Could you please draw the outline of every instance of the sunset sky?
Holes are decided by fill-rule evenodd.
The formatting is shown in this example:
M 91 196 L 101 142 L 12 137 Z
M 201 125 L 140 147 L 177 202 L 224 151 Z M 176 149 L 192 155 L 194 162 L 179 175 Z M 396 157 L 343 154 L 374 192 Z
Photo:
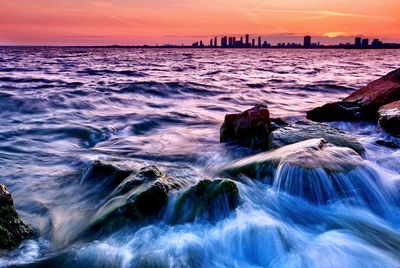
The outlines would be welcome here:
M 116 44 L 127 45 L 178 43 L 188 44 L 195 40 L 209 40 L 210 36 L 251 34 L 264 36 L 271 42 L 301 40 L 301 35 L 310 34 L 323 43 L 336 43 L 340 41 L 353 40 L 353 36 L 358 35 L 381 38 L 385 41 L 400 41 L 400 0 L 282 0 L 274 1 L 252 0 L 232 0 L 228 1 L 216 0 L 148 0 L 144 1 L 128 0 L 81 1 L 75 0 L 16 0 L 12 1 L 0 0 L 0 45 L 14 44 L 21 45 L 102 45 Z

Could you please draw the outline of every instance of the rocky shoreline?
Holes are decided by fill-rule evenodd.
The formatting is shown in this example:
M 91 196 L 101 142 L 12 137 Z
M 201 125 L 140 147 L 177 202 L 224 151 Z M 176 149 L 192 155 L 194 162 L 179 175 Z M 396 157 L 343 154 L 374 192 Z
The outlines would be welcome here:
M 342 101 L 327 104 L 307 112 L 308 120 L 289 123 L 279 118 L 272 118 L 266 105 L 258 105 L 239 114 L 227 114 L 220 130 L 220 141 L 238 144 L 263 153 L 236 162 L 226 167 L 212 179 L 207 178 L 200 180 L 194 185 L 170 177 L 155 166 L 144 167 L 140 169 L 120 166 L 117 162 L 97 160 L 90 164 L 82 180 L 102 180 L 107 197 L 102 202 L 97 211 L 89 221 L 84 233 L 95 233 L 100 229 L 113 229 L 125 224 L 141 224 L 150 222 L 162 216 L 171 200 L 175 202 L 168 219 L 168 224 L 177 224 L 200 221 L 214 221 L 226 216 L 240 204 L 240 192 L 237 186 L 242 176 L 259 180 L 274 177 L 279 166 L 295 167 L 305 174 L 311 169 L 319 169 L 326 173 L 333 187 L 339 192 L 334 194 L 350 198 L 352 193 L 340 192 L 340 182 L 337 178 L 354 170 L 365 169 L 363 157 L 365 149 L 356 138 L 322 122 L 363 120 L 377 122 L 387 132 L 396 136 L 400 136 L 400 68 L 354 92 Z M 33 229 L 21 221 L 15 209 L 11 195 L 5 186 L 0 183 L 0 249 L 10 250 L 16 247 L 23 241 L 33 236 Z M 333 199 L 331 192 L 315 192 L 306 185 L 297 185 L 304 188 L 302 197 L 318 203 Z M 285 184 L 276 184 L 277 190 L 295 194 L 291 189 L 285 188 Z M 313 175 L 307 174 L 311 183 Z M 270 180 L 271 185 L 278 183 Z M 382 140 L 382 144 L 391 145 Z M 366 192 L 365 196 L 373 194 Z

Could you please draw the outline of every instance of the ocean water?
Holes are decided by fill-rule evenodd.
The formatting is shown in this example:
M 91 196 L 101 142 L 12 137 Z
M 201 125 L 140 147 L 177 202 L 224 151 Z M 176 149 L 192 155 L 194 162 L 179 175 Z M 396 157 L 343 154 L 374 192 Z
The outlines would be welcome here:
M 250 180 L 238 182 L 242 204 L 225 218 L 215 222 L 199 222 L 176 225 L 168 225 L 164 218 L 145 226 L 126 226 L 92 238 L 76 238 L 77 232 L 103 202 L 104 192 L 95 182 L 81 181 L 92 160 L 101 159 L 127 161 L 138 167 L 154 164 L 170 176 L 193 183 L 204 178 L 214 178 L 219 169 L 233 161 L 257 153 L 239 146 L 219 143 L 219 129 L 226 113 L 243 111 L 258 103 L 268 104 L 272 117 L 280 117 L 290 122 L 305 118 L 305 112 L 314 107 L 343 98 L 356 89 L 398 67 L 399 52 L 395 50 L 297 50 L 271 49 L 267 50 L 85 48 L 24 48 L 0 47 L 0 182 L 6 184 L 13 195 L 18 212 L 24 220 L 35 228 L 37 237 L 24 242 L 17 250 L 0 254 L 0 266 L 39 266 L 52 257 L 61 267 L 400 267 L 400 223 L 397 193 L 400 176 L 400 150 L 376 145 L 377 140 L 387 140 L 399 144 L 399 140 L 384 133 L 376 124 L 335 122 L 331 124 L 355 136 L 366 148 L 365 158 L 368 162 L 368 170 L 345 175 L 342 179 L 356 197 L 366 187 L 370 203 L 341 200 L 328 204 L 313 204 L 296 195 L 279 194 L 276 185 Z M 295 170 L 285 170 L 294 181 L 300 174 Z M 366 177 L 366 181 L 355 185 L 354 181 Z

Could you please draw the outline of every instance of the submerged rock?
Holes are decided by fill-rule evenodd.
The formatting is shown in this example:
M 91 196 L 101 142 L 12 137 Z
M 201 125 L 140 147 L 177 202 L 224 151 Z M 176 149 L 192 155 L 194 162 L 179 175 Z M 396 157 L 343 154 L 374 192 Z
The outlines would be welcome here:
M 395 101 L 400 100 L 400 69 L 398 69 L 370 83 L 366 86 L 352 93 L 341 102 L 330 103 L 307 112 L 307 118 L 311 120 L 320 122 L 327 121 L 343 121 L 366 120 L 376 121 L 378 118 L 378 109 L 384 105 Z
M 180 189 L 184 186 L 183 182 L 174 179 L 169 177 L 163 173 L 155 166 L 149 166 L 133 173 L 127 178 L 109 195 L 108 200 L 98 211 L 91 222 L 90 226 L 113 226 L 118 224 L 127 220 L 137 222 L 149 219 L 158 215 L 167 202 L 169 192 Z
M 379 123 L 382 128 L 389 133 L 396 136 L 400 136 L 400 101 L 397 101 L 392 103 L 385 105 L 380 108 L 378 112 L 379 116 Z
M 396 144 L 395 142 L 384 140 L 377 140 L 375 143 L 378 145 L 393 149 L 399 149 L 400 147 L 400 145 Z
M 192 222 L 199 219 L 211 220 L 212 221 L 223 218 L 239 205 L 239 191 L 234 181 L 223 179 L 225 180 L 218 179 L 216 180 L 203 180 L 180 195 L 176 201 L 171 223 Z
M 254 149 L 260 149 L 267 150 L 269 145 L 268 136 L 271 131 L 271 122 L 268 107 L 264 105 L 256 105 L 256 106 L 239 114 L 227 114 L 220 130 L 220 142 L 234 142 L 246 147 Z
M 282 127 L 284 127 L 290 124 L 288 123 L 282 119 L 280 118 L 271 118 L 271 131 L 273 131 Z
M 339 201 L 363 207 L 367 206 L 377 213 L 383 214 L 387 213 L 388 203 L 392 196 L 382 183 L 377 173 L 353 150 L 349 148 L 335 146 L 322 139 L 312 139 L 283 147 L 274 151 L 263 153 L 237 161 L 224 169 L 221 173 L 234 179 L 239 179 L 243 175 L 253 179 L 261 180 L 272 185 L 272 189 L 277 193 L 284 193 L 303 198 L 315 203 L 320 204 Z
M 319 168 L 329 171 L 343 171 L 350 170 L 358 166 L 363 165 L 364 161 L 355 151 L 349 148 L 335 146 L 322 139 L 311 139 L 282 147 L 270 152 L 261 153 L 238 161 L 234 163 L 227 168 L 223 170 L 223 174 L 231 176 L 236 176 L 240 174 L 246 175 L 252 178 L 262 179 L 273 176 L 273 172 L 279 165 L 288 164 L 306 169 Z
M 285 127 L 280 128 L 272 132 L 270 137 L 271 141 L 271 148 L 274 149 L 299 142 L 311 139 L 319 138 L 323 138 L 328 142 L 334 145 L 342 147 L 346 147 L 350 148 L 354 150 L 360 154 L 363 154 L 365 150 L 361 143 L 358 142 L 355 138 L 350 135 L 346 134 L 338 129 L 334 127 L 330 126 L 326 124 L 307 121 L 299 121 L 295 123 Z
M 12 249 L 18 246 L 22 241 L 27 239 L 33 236 L 33 230 L 20 219 L 14 207 L 13 198 L 8 190 L 4 184 L 0 184 L 0 249 Z
M 124 164 L 112 161 L 104 160 L 94 160 L 85 172 L 83 177 L 83 181 L 94 181 L 94 180 L 98 183 L 102 183 L 107 186 L 114 187 L 118 185 L 131 174 L 135 171 L 135 169 Z

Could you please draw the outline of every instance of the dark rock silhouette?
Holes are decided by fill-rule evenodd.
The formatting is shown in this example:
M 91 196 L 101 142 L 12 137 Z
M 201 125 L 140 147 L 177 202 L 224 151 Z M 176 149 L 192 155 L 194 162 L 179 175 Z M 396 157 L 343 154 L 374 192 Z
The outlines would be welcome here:
M 395 101 L 400 100 L 400 68 L 384 76 L 381 78 L 370 83 L 366 86 L 354 92 L 342 101 L 333 103 L 326 104 L 307 112 L 307 118 L 311 120 L 320 122 L 329 121 L 352 121 L 359 120 L 376 121 L 378 118 L 378 111 L 381 106 Z
M 400 136 L 400 101 L 395 101 L 397 102 L 390 103 L 381 107 L 378 112 L 379 116 L 379 123 L 382 128 L 389 133 L 395 136 Z
M 256 106 L 239 114 L 227 114 L 220 130 L 220 142 L 233 142 L 252 149 L 258 149 L 267 150 L 269 146 L 268 136 L 271 131 L 271 121 L 268 107 L 264 105 L 256 105 Z
M 4 184 L 0 184 L 0 249 L 6 249 L 10 250 L 18 246 L 22 241 L 27 239 L 33 236 L 33 230 L 20 219 L 18 214 L 15 209 L 13 199 L 10 193 L 7 188 Z

